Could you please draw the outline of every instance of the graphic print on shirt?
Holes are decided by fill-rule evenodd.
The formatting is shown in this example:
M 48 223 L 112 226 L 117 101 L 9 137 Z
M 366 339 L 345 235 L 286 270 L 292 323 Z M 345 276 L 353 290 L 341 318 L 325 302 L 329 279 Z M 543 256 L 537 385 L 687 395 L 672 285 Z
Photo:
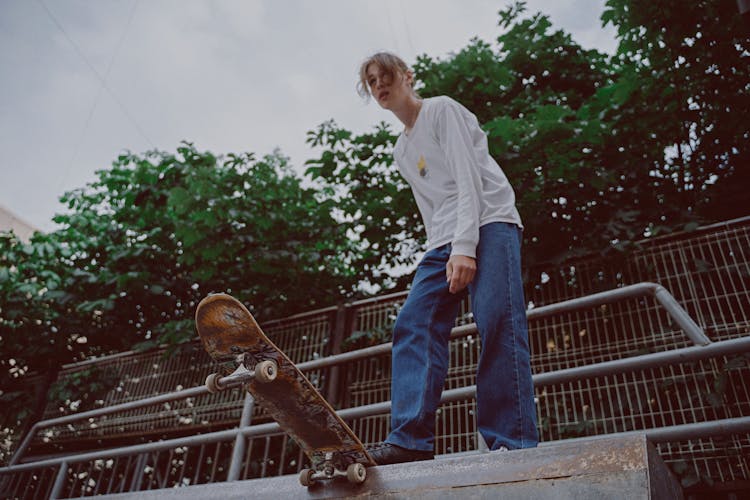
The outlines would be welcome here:
M 417 166 L 419 173 L 420 177 L 425 177 L 427 174 L 426 166 L 426 162 L 424 156 L 420 154 L 419 162 L 418 160 Z

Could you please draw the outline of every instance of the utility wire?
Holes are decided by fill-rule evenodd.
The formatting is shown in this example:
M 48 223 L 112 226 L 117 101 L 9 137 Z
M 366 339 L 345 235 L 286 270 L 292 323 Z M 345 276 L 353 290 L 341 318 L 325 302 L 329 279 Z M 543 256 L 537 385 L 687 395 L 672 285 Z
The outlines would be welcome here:
M 407 37 L 407 40 L 411 49 L 413 57 L 418 56 L 414 47 L 407 18 L 404 9 L 403 0 L 400 0 L 399 7 L 400 5 L 401 14 Z
M 396 45 L 397 52 L 401 53 L 401 47 L 393 24 L 388 5 L 389 2 L 386 0 L 383 4 L 384 9 L 391 34 L 391 36 L 394 41 Z
M 128 111 L 124 105 L 109 87 L 106 82 L 105 78 L 100 74 L 69 35 L 42 0 L 37 0 L 50 18 L 72 46 L 79 56 L 94 74 L 100 82 L 102 88 L 107 91 L 111 98 L 117 103 L 121 110 L 140 134 L 145 141 L 149 143 L 151 147 L 155 149 L 155 144 L 151 141 L 132 115 Z M 131 14 L 135 11 L 133 7 Z
M 59 193 L 63 183 L 68 176 L 76 158 L 77 158 L 86 136 L 90 123 L 97 108 L 103 91 L 103 85 L 100 85 L 85 122 L 79 138 L 77 142 L 72 155 L 68 164 L 64 170 L 64 174 L 60 181 L 58 188 Z M 105 81 L 108 77 L 120 50 L 134 16 L 139 0 L 134 0 L 128 18 L 113 52 L 103 77 Z

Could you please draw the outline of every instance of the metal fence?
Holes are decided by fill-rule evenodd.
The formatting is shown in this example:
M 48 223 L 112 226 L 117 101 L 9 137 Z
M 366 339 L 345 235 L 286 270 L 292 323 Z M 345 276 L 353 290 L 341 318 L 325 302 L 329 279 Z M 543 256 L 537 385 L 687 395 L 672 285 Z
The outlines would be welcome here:
M 750 335 L 750 218 L 704 228 L 692 234 L 642 241 L 641 248 L 623 259 L 590 257 L 561 266 L 543 266 L 529 270 L 526 295 L 533 308 L 637 282 L 656 281 L 667 287 L 713 341 Z M 537 409 L 542 441 L 666 427 L 750 415 L 750 366 L 745 355 L 729 355 L 550 385 L 537 389 Z M 530 340 L 535 374 L 684 348 L 691 343 L 653 298 L 641 297 L 530 321 Z M 206 394 L 49 429 L 36 436 L 34 446 L 37 453 L 48 453 L 75 440 L 186 434 L 235 425 L 242 411 L 243 394 L 235 390 L 212 395 Z M 350 349 L 388 340 L 390 327 L 406 294 L 402 293 L 262 324 L 268 335 L 298 363 Z M 154 476 L 138 488 L 223 480 L 226 474 L 231 435 L 225 442 L 160 452 L 140 458 L 113 458 L 103 462 L 71 466 L 67 490 L 80 495 L 96 493 L 102 481 L 89 481 L 97 474 L 108 477 L 115 489 L 132 490 L 131 472 L 139 468 L 151 470 Z M 65 368 L 60 377 L 95 366 L 120 381 L 101 402 L 104 407 L 200 384 L 213 366 L 202 350 L 196 347 L 165 358 L 164 352 L 130 353 Z M 750 480 L 747 460 L 750 450 L 748 434 L 659 443 L 659 451 L 687 485 L 701 481 L 737 482 Z M 318 369 L 309 376 L 338 408 L 350 408 L 390 400 L 390 361 L 388 353 L 334 367 Z M 292 472 L 301 466 L 302 458 L 294 444 L 281 434 L 249 439 L 241 477 L 250 478 Z M 473 396 L 442 404 L 437 417 L 437 454 L 477 450 Z M 451 362 L 445 388 L 451 389 L 473 385 L 480 344 L 475 334 L 451 341 Z M 380 441 L 388 432 L 388 415 L 374 414 L 352 420 L 353 429 L 367 442 Z M 35 471 L 39 496 L 47 483 L 43 471 Z M 456 322 L 460 325 L 472 321 L 467 303 Z M 47 407 L 45 419 L 62 414 L 58 407 Z M 252 422 L 264 422 L 263 413 L 256 408 Z
M 181 486 L 224 479 L 235 480 L 252 475 L 280 474 L 297 471 L 303 464 L 302 455 L 283 444 L 290 444 L 283 435 L 281 448 L 272 449 L 272 439 L 280 434 L 276 423 L 249 426 L 253 399 L 246 396 L 239 428 L 151 443 L 135 445 L 49 459 L 42 459 L 26 464 L 16 464 L 0 470 L 0 491 L 10 498 L 60 497 L 87 496 L 93 494 Z M 538 309 L 530 313 L 529 317 L 544 317 L 566 310 L 575 310 L 612 301 L 625 294 L 637 295 L 654 292 L 696 345 L 684 348 L 533 375 L 536 388 L 597 377 L 622 374 L 650 368 L 700 361 L 730 354 L 750 352 L 750 337 L 740 338 L 711 343 L 687 316 L 680 317 L 678 304 L 665 299 L 666 292 L 659 286 L 648 285 L 628 287 L 596 296 Z M 644 432 L 656 443 L 715 436 L 726 437 L 750 433 L 750 416 L 656 428 Z M 42 422 L 36 425 L 45 426 L 68 423 L 76 419 L 84 420 L 112 413 L 117 410 L 129 410 L 157 403 L 192 397 L 206 393 L 207 388 L 201 386 L 160 396 Z M 387 343 L 299 364 L 299 369 L 308 372 L 390 352 L 391 344 Z M 391 404 L 383 402 L 340 411 L 341 417 L 352 421 L 388 413 Z M 476 386 L 444 391 L 441 401 L 445 404 L 475 397 Z M 252 445 L 261 439 L 265 440 L 262 463 L 252 462 Z M 243 384 L 252 373 L 222 378 L 222 385 Z M 473 324 L 454 329 L 454 338 L 459 339 L 476 332 Z M 212 445 L 215 454 L 206 456 L 206 445 Z M 234 437 L 233 446 L 225 442 Z M 56 469 L 52 482 L 52 468 Z
M 714 341 L 750 335 L 750 217 L 704 228 L 695 233 L 659 238 L 643 242 L 640 249 L 623 259 L 589 258 L 567 263 L 564 267 L 541 267 L 529 271 L 537 283 L 527 289 L 527 298 L 537 306 L 639 281 L 655 281 L 665 286 Z M 651 369 L 641 372 L 549 387 L 540 394 L 540 420 L 543 439 L 653 428 L 668 425 L 750 415 L 750 371 L 746 356 L 725 356 L 699 362 Z M 677 330 L 649 299 L 635 299 L 584 313 L 566 315 L 534 323 L 531 334 L 534 370 L 546 370 L 632 355 L 642 352 L 657 352 L 685 345 Z M 747 458 L 750 453 L 748 435 L 717 439 L 702 439 L 658 444 L 659 452 L 686 484 L 719 482 L 739 484 L 750 480 Z
M 235 425 L 241 414 L 243 393 L 236 391 L 208 394 L 114 414 L 101 419 L 51 428 L 36 437 L 35 446 L 46 453 L 55 448 L 62 449 L 69 443 L 88 439 L 94 441 L 110 438 L 147 437 L 172 432 L 184 433 Z M 102 379 L 114 381 L 112 388 L 94 406 L 104 408 L 202 384 L 207 374 L 218 369 L 197 341 L 173 351 L 161 349 L 138 353 L 131 352 L 105 357 L 101 359 L 67 365 L 59 373 L 58 380 L 64 380 L 87 370 Z M 329 354 L 331 318 L 335 316 L 336 308 L 330 308 L 308 314 L 302 314 L 288 319 L 270 322 L 264 326 L 264 331 L 279 344 L 295 363 L 318 358 Z M 50 400 L 42 418 L 48 419 L 74 413 L 69 406 Z M 308 373 L 309 378 L 320 389 L 325 382 L 325 373 Z M 255 420 L 264 417 L 262 409 L 256 408 Z

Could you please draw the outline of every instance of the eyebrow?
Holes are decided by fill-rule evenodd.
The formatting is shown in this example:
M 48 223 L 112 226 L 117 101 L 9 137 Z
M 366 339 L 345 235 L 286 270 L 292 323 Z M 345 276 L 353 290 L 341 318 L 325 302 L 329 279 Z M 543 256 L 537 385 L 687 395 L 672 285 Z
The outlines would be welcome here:
M 386 74 L 386 71 L 381 69 L 379 72 L 375 73 L 376 72 L 371 73 L 367 73 L 366 76 L 368 81 L 376 77 L 377 76 L 381 76 Z

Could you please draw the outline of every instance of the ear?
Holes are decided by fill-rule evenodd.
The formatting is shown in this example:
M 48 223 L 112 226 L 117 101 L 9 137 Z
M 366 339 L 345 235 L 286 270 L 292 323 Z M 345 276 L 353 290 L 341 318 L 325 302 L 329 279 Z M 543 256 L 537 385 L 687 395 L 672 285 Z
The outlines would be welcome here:
M 410 87 L 414 87 L 414 74 L 412 70 L 407 70 L 405 74 L 405 78 L 407 83 Z

